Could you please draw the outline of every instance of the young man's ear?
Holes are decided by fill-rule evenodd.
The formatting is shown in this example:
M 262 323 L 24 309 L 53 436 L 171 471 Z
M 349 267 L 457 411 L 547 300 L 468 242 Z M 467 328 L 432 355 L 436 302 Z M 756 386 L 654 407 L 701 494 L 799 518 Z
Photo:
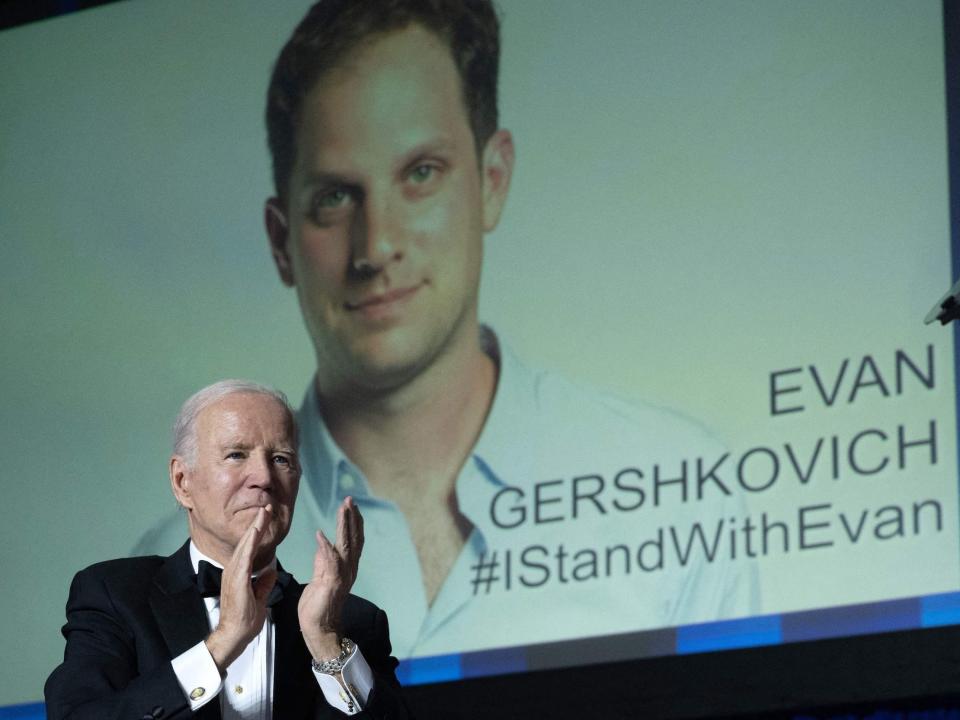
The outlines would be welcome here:
M 497 225 L 507 198 L 514 162 L 514 146 L 510 132 L 501 128 L 489 138 L 483 151 L 482 164 L 483 222 L 485 232 L 491 232 Z
M 275 197 L 271 197 L 266 201 L 264 211 L 264 221 L 271 249 L 271 253 L 282 282 L 289 287 L 295 285 L 288 251 L 289 225 L 286 214 L 279 199 Z
M 172 491 L 179 505 L 185 509 L 191 510 L 193 506 L 191 491 L 192 490 L 189 469 L 184 459 L 176 455 L 170 458 L 169 467 L 169 475 Z

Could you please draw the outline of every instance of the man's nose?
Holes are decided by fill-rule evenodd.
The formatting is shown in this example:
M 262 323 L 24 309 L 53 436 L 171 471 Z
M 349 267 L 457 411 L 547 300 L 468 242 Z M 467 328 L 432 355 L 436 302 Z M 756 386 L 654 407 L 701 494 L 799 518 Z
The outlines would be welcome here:
M 403 243 L 402 234 L 402 225 L 389 198 L 379 198 L 368 195 L 365 199 L 362 213 L 358 213 L 352 235 L 351 260 L 350 268 L 351 272 L 363 278 L 374 276 L 393 262 L 402 258 Z
M 275 483 L 275 467 L 269 454 L 259 453 L 253 453 L 251 456 L 247 466 L 247 484 L 252 487 L 257 487 L 268 489 Z

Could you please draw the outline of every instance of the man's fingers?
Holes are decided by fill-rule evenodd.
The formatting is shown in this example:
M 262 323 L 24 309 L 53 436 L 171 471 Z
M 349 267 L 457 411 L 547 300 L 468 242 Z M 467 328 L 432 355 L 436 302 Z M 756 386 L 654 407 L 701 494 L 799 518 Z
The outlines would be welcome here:
M 257 531 L 258 538 L 265 528 L 273 511 L 273 505 L 268 503 L 265 507 L 259 508 L 254 520 L 253 524 Z
M 231 572 L 246 579 L 250 576 L 256 551 L 259 545 L 259 541 L 268 519 L 268 508 L 272 509 L 271 505 L 259 508 L 251 524 L 245 532 L 237 546 L 230 564 L 233 565 Z
M 338 509 L 337 515 L 336 532 L 336 547 L 342 547 L 348 542 L 347 537 L 348 515 L 348 505 L 352 502 L 352 498 L 348 496 L 343 502 Z
M 236 547 L 232 560 L 232 564 L 237 572 L 243 571 L 248 575 L 252 565 L 254 552 L 259 531 L 256 518 L 244 533 Z M 257 518 L 263 513 L 263 509 L 258 509 Z
M 251 563 L 257 546 L 260 534 L 265 526 L 267 512 L 266 508 L 262 507 L 258 509 L 254 519 L 242 538 L 238 546 L 243 556 L 248 556 Z
M 356 578 L 361 553 L 364 541 L 363 518 L 353 498 L 348 495 L 338 509 L 337 516 L 335 543 L 331 543 L 322 530 L 316 532 L 318 547 L 314 559 L 314 577 L 318 578 L 327 575 L 332 569 L 346 581 L 348 588 Z
M 336 565 L 336 551 L 322 530 L 317 530 L 315 534 L 317 542 L 317 549 L 314 555 L 313 566 L 313 578 L 315 579 L 326 573 L 330 567 Z
M 352 497 L 347 496 L 338 510 L 337 523 L 337 548 L 341 556 L 346 560 L 359 552 L 363 543 L 363 523 L 361 514 Z
M 348 531 L 349 543 L 345 550 L 345 560 L 348 562 L 353 578 L 357 575 L 360 558 L 364 542 L 363 519 L 358 507 L 353 502 L 348 509 Z
M 363 519 L 358 507 L 351 497 L 347 497 L 340 509 L 343 515 L 343 529 L 338 538 L 338 552 L 343 562 L 347 564 L 353 577 L 355 577 L 364 540 L 363 533 Z
M 364 523 L 362 514 L 357 506 L 354 503 L 351 508 L 351 528 L 352 542 L 358 549 L 362 548 L 364 541 Z
M 318 547 L 323 547 L 328 548 L 333 547 L 329 540 L 321 528 L 316 531 L 316 538 L 318 543 Z

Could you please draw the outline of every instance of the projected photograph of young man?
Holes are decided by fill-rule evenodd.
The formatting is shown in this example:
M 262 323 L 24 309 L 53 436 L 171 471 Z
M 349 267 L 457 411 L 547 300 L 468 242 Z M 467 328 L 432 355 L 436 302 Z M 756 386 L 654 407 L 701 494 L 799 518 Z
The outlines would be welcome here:
M 697 458 L 718 457 L 723 450 L 707 431 L 667 410 L 623 403 L 523 363 L 492 327 L 477 319 L 484 235 L 496 227 L 508 199 L 516 153 L 511 133 L 497 124 L 499 27 L 491 2 L 353 3 L 323 1 L 313 7 L 279 55 L 268 92 L 267 121 L 276 192 L 264 210 L 271 251 L 282 283 L 294 288 L 316 356 L 316 374 L 307 387 L 299 414 L 304 477 L 286 562 L 298 563 L 298 537 L 305 552 L 314 527 L 330 528 L 342 498 L 352 495 L 364 513 L 368 530 L 359 591 L 387 607 L 397 656 L 430 655 L 599 635 L 750 615 L 760 610 L 756 572 L 750 560 L 713 556 L 697 522 L 738 514 L 739 498 L 721 485 L 694 490 Z M 178 518 L 161 531 L 172 542 L 180 531 Z M 159 542 L 153 532 L 141 548 Z

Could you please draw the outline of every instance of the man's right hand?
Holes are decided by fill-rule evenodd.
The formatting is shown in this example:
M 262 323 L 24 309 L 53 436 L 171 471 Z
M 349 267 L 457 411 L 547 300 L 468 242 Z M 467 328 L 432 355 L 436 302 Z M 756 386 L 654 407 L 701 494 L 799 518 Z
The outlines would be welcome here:
M 220 615 L 218 625 L 204 641 L 222 676 L 226 675 L 227 668 L 243 651 L 246 646 L 261 631 L 267 615 L 267 599 L 278 575 L 273 567 L 262 572 L 252 584 L 250 578 L 253 571 L 253 561 L 272 506 L 268 505 L 257 511 L 256 517 L 239 542 L 229 562 L 225 565 L 222 577 L 220 601 Z

